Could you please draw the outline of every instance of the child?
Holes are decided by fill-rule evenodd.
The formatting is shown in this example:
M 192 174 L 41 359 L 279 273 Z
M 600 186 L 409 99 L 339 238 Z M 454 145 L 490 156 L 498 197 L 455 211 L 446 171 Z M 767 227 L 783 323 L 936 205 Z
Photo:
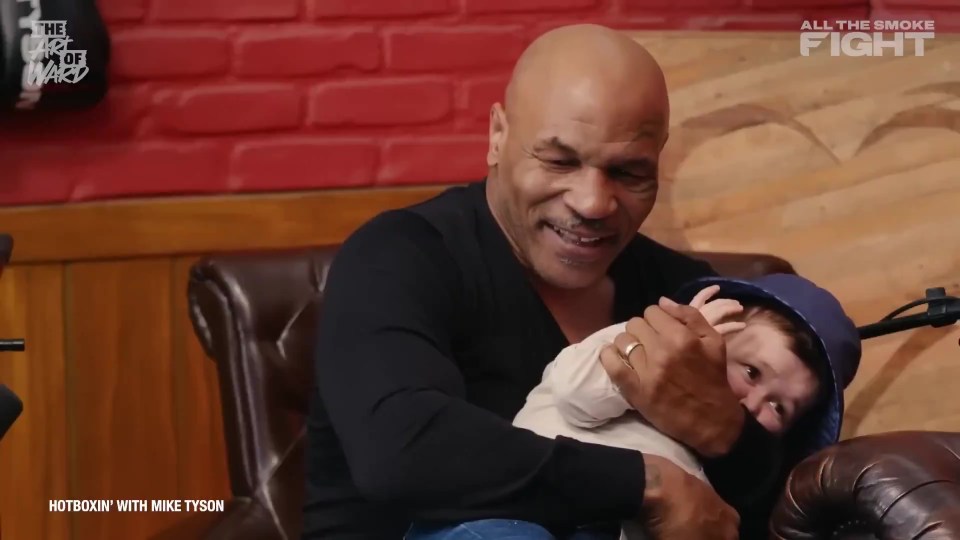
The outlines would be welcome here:
M 744 406 L 767 431 L 783 436 L 796 427 L 790 438 L 794 454 L 805 457 L 839 440 L 843 408 L 843 392 L 858 368 L 861 352 L 858 330 L 831 294 L 798 275 L 775 274 L 748 281 L 724 278 L 709 278 L 690 282 L 675 297 L 676 301 L 695 306 L 725 339 L 728 384 Z M 626 322 L 600 330 L 579 343 L 568 346 L 545 369 L 542 382 L 528 396 L 526 404 L 514 419 L 514 424 L 548 437 L 563 436 L 593 443 L 632 449 L 669 459 L 690 474 L 708 481 L 696 455 L 690 449 L 653 428 L 629 405 L 610 380 L 599 361 L 600 352 L 625 330 Z M 512 527 L 533 531 L 536 525 L 513 521 L 491 520 L 501 527 L 497 535 L 509 534 Z M 623 536 L 630 539 L 646 537 L 640 524 L 624 523 Z M 591 538 L 589 532 L 576 537 Z

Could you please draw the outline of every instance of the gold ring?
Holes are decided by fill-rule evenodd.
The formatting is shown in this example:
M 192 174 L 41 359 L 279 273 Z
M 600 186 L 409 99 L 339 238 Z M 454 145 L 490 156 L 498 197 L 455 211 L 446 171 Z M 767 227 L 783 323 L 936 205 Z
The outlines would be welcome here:
M 629 359 L 632 352 L 638 347 L 642 346 L 639 341 L 635 341 L 630 344 L 625 348 L 624 353 L 624 358 Z
M 615 347 L 616 352 L 622 363 L 628 368 L 635 371 L 634 367 L 630 361 L 627 355 L 624 354 L 619 348 L 620 347 Z M 627 350 L 632 352 L 632 348 L 635 343 L 627 347 Z

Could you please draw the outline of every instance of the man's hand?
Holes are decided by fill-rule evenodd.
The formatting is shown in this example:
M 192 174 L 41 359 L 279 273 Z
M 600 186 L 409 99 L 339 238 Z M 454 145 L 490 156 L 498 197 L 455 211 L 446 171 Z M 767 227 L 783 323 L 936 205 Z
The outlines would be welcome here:
M 659 430 L 691 447 L 702 456 L 712 458 L 727 454 L 739 437 L 745 420 L 745 413 L 729 386 L 726 374 L 725 344 L 721 336 L 694 307 L 679 305 L 663 297 L 659 305 L 649 307 L 642 318 L 636 316 L 627 323 L 626 332 L 617 336 L 614 345 L 606 347 L 599 356 L 602 365 L 627 402 Z
M 654 538 L 666 540 L 694 539 L 701 540 L 737 540 L 739 536 L 739 516 L 735 510 L 724 502 L 721 498 L 709 485 L 687 473 L 671 462 L 658 456 L 645 454 L 646 484 L 642 513 L 644 523 Z

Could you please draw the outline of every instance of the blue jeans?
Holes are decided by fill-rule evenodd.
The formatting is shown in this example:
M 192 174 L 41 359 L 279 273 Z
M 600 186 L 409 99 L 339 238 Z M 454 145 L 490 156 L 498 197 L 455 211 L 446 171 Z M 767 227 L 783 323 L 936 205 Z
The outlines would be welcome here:
M 414 524 L 405 536 L 405 540 L 558 540 L 548 530 L 537 524 L 523 521 L 503 519 L 487 519 L 452 525 L 440 525 Z M 587 528 L 583 528 L 564 538 L 564 540 L 619 540 L 619 529 L 616 533 Z

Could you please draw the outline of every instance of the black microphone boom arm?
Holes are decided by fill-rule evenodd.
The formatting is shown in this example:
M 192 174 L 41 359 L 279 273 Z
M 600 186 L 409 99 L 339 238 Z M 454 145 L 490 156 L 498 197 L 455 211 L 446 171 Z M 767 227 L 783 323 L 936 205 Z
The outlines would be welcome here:
M 917 300 L 899 308 L 876 323 L 869 324 L 858 328 L 862 340 L 926 326 L 937 327 L 944 327 L 957 323 L 960 319 L 960 298 L 947 296 L 944 288 L 932 288 L 926 290 L 926 297 L 922 300 Z M 926 312 L 913 315 L 898 317 L 900 313 L 923 304 L 927 305 Z

